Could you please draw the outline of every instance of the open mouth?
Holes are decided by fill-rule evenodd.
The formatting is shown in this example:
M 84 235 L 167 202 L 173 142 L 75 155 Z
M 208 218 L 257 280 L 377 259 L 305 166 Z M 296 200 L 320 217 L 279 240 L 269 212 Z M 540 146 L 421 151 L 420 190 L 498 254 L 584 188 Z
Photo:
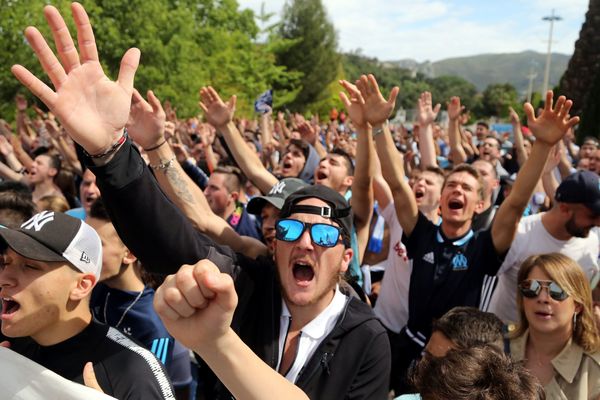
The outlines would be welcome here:
M 463 208 L 464 206 L 464 204 L 459 200 L 450 200 L 448 204 L 449 209 L 454 210 L 459 210 Z
M 416 199 L 420 199 L 424 197 L 425 193 L 423 189 L 417 189 L 415 192 L 415 197 Z
M 294 278 L 298 283 L 309 283 L 314 277 L 314 273 L 313 269 L 310 265 L 300 262 L 296 262 L 298 263 L 294 263 L 292 270 Z
M 9 316 L 15 313 L 20 307 L 19 303 L 11 299 L 7 298 L 2 298 L 2 310 L 1 312 L 2 316 Z
M 292 168 L 292 162 L 290 161 L 284 161 L 283 163 L 283 167 L 284 169 L 288 169 Z
M 323 180 L 328 178 L 327 174 L 321 171 L 319 171 L 316 176 L 317 180 Z

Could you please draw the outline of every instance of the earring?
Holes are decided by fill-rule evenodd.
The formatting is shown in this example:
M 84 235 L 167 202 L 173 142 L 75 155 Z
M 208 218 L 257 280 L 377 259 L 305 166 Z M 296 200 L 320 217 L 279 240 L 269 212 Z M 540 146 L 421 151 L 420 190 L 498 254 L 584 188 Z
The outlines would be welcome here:
M 573 319 L 573 331 L 574 333 L 576 328 L 577 322 L 577 315 L 579 314 L 575 313 L 574 312 Z

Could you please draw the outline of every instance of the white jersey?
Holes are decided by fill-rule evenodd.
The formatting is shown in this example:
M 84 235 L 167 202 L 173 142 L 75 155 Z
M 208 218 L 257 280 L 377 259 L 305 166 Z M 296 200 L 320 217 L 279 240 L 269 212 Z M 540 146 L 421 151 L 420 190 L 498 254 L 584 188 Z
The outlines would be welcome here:
M 398 334 L 408 321 L 409 288 L 412 269 L 412 261 L 408 259 L 406 249 L 401 240 L 403 231 L 396 215 L 394 203 L 390 202 L 386 208 L 381 211 L 381 214 L 387 223 L 389 228 L 390 242 L 387 260 L 382 263 L 385 264 L 385 270 L 381 284 L 380 292 L 374 310 L 375 314 L 381 321 L 386 328 Z
M 541 218 L 543 214 L 536 214 L 521 219 L 516 236 L 506 257 L 499 271 L 498 284 L 492 297 L 488 312 L 493 312 L 505 322 L 517 322 L 518 314 L 516 302 L 517 290 L 517 277 L 520 266 L 525 259 L 532 255 L 558 252 L 571 258 L 580 265 L 592 285 L 596 285 L 599 275 L 598 257 L 600 244 L 598 228 L 592 229 L 587 238 L 572 238 L 565 241 L 554 238 L 543 226 Z

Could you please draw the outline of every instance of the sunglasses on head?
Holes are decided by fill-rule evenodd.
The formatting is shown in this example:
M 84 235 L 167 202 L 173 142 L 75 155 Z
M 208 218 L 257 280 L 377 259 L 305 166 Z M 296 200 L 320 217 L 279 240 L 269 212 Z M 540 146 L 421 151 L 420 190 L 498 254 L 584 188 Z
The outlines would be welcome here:
M 537 280 L 529 279 L 531 280 L 524 280 L 519 284 L 519 288 L 522 295 L 527 298 L 536 298 L 541 292 L 544 287 L 547 288 L 549 296 L 553 299 L 558 301 L 562 301 L 569 297 L 568 293 L 563 290 L 557 283 L 553 281 Z
M 287 242 L 293 242 L 299 239 L 307 228 L 309 230 L 310 236 L 313 243 L 322 247 L 335 247 L 339 241 L 341 233 L 341 228 L 333 225 L 322 223 L 316 223 L 312 224 L 294 219 L 281 219 L 276 224 L 276 239 Z

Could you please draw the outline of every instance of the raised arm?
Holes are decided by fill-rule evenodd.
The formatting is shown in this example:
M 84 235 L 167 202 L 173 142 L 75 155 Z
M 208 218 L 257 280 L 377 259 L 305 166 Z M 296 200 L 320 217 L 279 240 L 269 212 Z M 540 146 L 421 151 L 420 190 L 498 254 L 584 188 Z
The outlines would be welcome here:
M 267 247 L 256 239 L 240 235 L 223 219 L 213 213 L 201 189 L 194 183 L 177 162 L 173 162 L 175 158 L 174 152 L 168 144 L 164 136 L 165 113 L 160 102 L 151 90 L 147 93 L 148 103 L 138 92 L 134 91 L 130 116 L 127 126 L 130 136 L 146 150 L 151 164 L 155 170 L 155 176 L 161 188 L 173 203 L 180 208 L 196 229 L 208 235 L 219 244 L 230 246 L 235 251 L 245 254 L 252 258 L 267 254 Z
M 374 202 L 372 183 L 374 172 L 374 163 L 375 153 L 373 141 L 371 134 L 371 128 L 366 119 L 365 103 L 360 91 L 356 86 L 344 80 L 339 81 L 346 91 L 339 94 L 343 104 L 347 111 L 349 116 L 357 130 L 357 149 L 355 161 L 356 161 L 354 177 L 352 184 L 352 197 L 350 201 L 353 210 L 355 226 L 357 233 L 359 249 L 359 259 L 361 262 L 368 243 L 370 223 L 372 215 Z
M 430 92 L 422 92 L 417 102 L 417 121 L 419 125 L 419 148 L 421 156 L 421 164 L 422 168 L 431 167 L 429 166 L 438 167 L 436 156 L 435 145 L 433 138 L 433 132 L 432 125 L 438 115 L 441 105 L 439 104 L 432 108 L 432 97 Z
M 516 151 L 517 160 L 519 167 L 523 166 L 527 158 L 527 156 L 524 145 L 524 140 L 520 121 L 519 116 L 511 106 L 509 109 L 509 115 L 511 126 L 512 124 L 514 139 L 514 144 Z
M 227 103 L 223 102 L 217 92 L 211 87 L 203 87 L 200 92 L 202 100 L 200 105 L 205 114 L 208 122 L 212 125 L 222 134 L 238 165 L 251 182 L 255 184 L 260 191 L 264 194 L 268 193 L 271 187 L 278 182 L 277 178 L 270 173 L 263 165 L 258 155 L 249 148 L 238 129 L 232 121 L 235 110 L 236 100 L 236 96 L 232 96 Z
M 492 237 L 495 248 L 498 254 L 508 251 L 516 233 L 518 224 L 542 172 L 550 151 L 555 144 L 562 139 L 569 127 L 576 125 L 579 121 L 578 117 L 570 118 L 569 111 L 573 103 L 561 95 L 553 107 L 553 91 L 548 91 L 546 95 L 546 101 L 544 109 L 540 116 L 536 118 L 532 104 L 525 103 L 525 110 L 528 120 L 528 125 L 536 139 L 532 148 L 531 154 L 521 169 L 513 186 L 511 193 L 504 201 L 498 211 L 492 226 Z
M 460 129 L 460 121 L 462 112 L 465 106 L 461 106 L 460 98 L 454 95 L 447 104 L 447 109 L 449 120 L 448 132 L 450 148 L 450 157 L 454 165 L 466 162 L 467 158 L 467 155 L 462 144 L 462 139 Z
M 183 265 L 177 274 L 168 276 L 162 286 L 158 288 L 154 300 L 154 306 L 169 332 L 186 347 L 199 354 L 235 398 L 247 400 L 292 399 L 308 399 L 305 393 L 274 370 L 257 356 L 239 337 L 230 327 L 238 300 L 233 281 L 230 276 L 219 272 L 216 266 L 208 260 L 203 260 L 194 265 Z
M 386 121 L 394 108 L 396 98 L 399 91 L 398 87 L 393 88 L 387 101 L 382 95 L 373 75 L 362 76 L 358 86 L 365 101 L 365 108 L 368 121 L 373 127 L 375 146 L 381 165 L 383 176 L 393 194 L 397 217 L 404 231 L 407 235 L 411 234 L 417 222 L 418 216 L 418 208 L 412 191 L 405 179 L 405 174 L 403 164 L 403 158 L 396 148 L 394 141 Z
M 80 53 L 78 54 L 65 23 L 55 6 L 45 6 L 44 11 L 53 35 L 61 62 L 56 57 L 38 30 L 32 27 L 26 28 L 25 35 L 57 91 L 53 90 L 22 66 L 14 65 L 11 70 L 19 80 L 43 101 L 65 128 L 67 132 L 83 149 L 82 158 L 95 174 L 110 215 L 119 235 L 127 246 L 152 272 L 169 273 L 184 264 L 195 263 L 200 259 L 210 257 L 219 267 L 234 272 L 236 256 L 229 248 L 217 246 L 205 236 L 198 234 L 184 216 L 163 194 L 138 153 L 128 140 L 123 140 L 123 133 L 130 111 L 134 75 L 138 65 L 140 53 L 137 49 L 129 49 L 123 57 L 117 81 L 110 81 L 103 71 L 99 61 L 92 29 L 88 16 L 80 4 L 74 2 L 71 7 L 78 35 Z

